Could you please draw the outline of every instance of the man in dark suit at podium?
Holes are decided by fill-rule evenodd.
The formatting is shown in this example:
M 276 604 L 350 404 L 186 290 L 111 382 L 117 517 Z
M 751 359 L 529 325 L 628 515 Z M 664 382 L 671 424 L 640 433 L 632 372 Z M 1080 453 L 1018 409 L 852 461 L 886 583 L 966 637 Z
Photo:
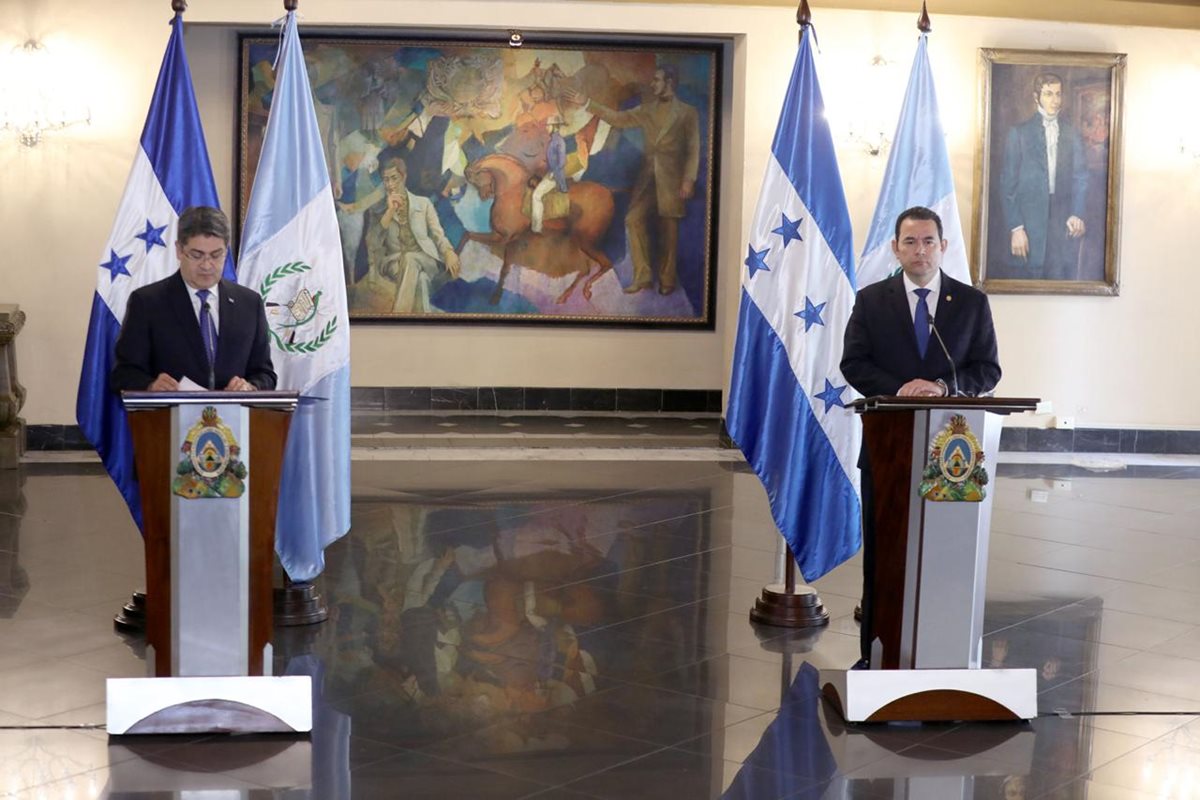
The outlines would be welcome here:
M 852 387 L 864 396 L 942 397 L 952 394 L 978 395 L 990 392 L 1001 378 L 996 339 L 988 298 L 981 292 L 942 273 L 941 262 L 947 246 L 939 216 L 929 208 L 913 207 L 898 215 L 892 249 L 901 266 L 902 273 L 866 287 L 859 292 L 845 334 L 841 371 Z M 862 472 L 864 585 L 862 602 L 861 667 L 869 663 L 873 633 L 871 626 L 874 602 L 873 591 L 875 542 L 872 478 L 864 452 L 858 461 Z
M 218 208 L 190 207 L 179 216 L 176 247 L 180 270 L 166 278 L 135 290 L 129 297 L 124 322 L 115 347 L 116 363 L 109 378 L 112 390 L 178 391 L 184 377 L 204 388 L 231 391 L 270 390 L 277 385 L 271 359 L 264 303 L 256 292 L 221 278 L 230 240 L 228 218 Z

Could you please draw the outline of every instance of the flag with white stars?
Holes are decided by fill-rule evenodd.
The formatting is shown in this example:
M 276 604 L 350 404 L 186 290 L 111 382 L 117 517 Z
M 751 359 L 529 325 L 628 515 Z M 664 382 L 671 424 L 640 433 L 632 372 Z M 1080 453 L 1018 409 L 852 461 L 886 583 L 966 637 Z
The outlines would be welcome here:
M 860 546 L 859 474 L 856 465 L 861 435 L 859 421 L 847 405 L 854 395 L 840 371 L 843 336 L 855 297 L 852 238 L 849 216 L 810 47 L 811 30 L 805 28 L 776 132 L 749 239 L 742 277 L 742 293 L 727 415 L 728 429 L 766 488 L 774 520 L 785 537 L 805 579 L 812 582 L 855 554 Z
M 76 418 L 83 433 L 94 446 L 140 528 L 142 523 L 139 491 L 134 469 L 132 443 L 121 399 L 108 389 L 108 377 L 114 362 L 114 350 L 131 291 L 172 274 L 179 266 L 173 247 L 179 213 L 193 205 L 217 206 L 218 199 L 186 57 L 181 14 L 174 16 L 171 33 L 134 160 L 108 241 L 101 248 L 95 261 L 88 266 L 87 281 L 96 281 L 77 399 Z M 232 257 L 227 258 L 223 277 L 233 279 Z
M 915 206 L 929 207 L 940 216 L 947 245 L 941 270 L 959 281 L 970 283 L 971 279 L 954 184 L 928 54 L 927 34 L 921 34 L 875 212 L 857 272 L 858 287 L 863 287 L 893 275 L 900 267 L 891 249 L 897 217 L 906 209 Z
M 244 225 L 238 281 L 261 294 L 266 305 L 273 360 L 278 376 L 277 388 L 301 392 L 300 404 L 293 415 L 282 470 L 276 526 L 276 551 L 285 570 L 294 581 L 310 581 L 324 570 L 323 549 L 350 529 L 350 343 L 348 309 L 339 228 L 311 90 L 294 12 L 286 13 L 272 101 Z

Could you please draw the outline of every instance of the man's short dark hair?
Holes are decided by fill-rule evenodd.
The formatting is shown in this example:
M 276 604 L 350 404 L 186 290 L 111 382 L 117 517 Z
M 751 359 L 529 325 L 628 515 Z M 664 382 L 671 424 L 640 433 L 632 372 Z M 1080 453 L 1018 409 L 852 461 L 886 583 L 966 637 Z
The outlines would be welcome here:
M 657 70 L 662 72 L 665 80 L 671 84 L 673 90 L 678 90 L 679 82 L 679 71 L 677 66 L 673 64 L 661 64 L 657 66 Z
M 185 209 L 179 218 L 176 238 L 179 243 L 185 244 L 192 238 L 196 236 L 211 236 L 222 239 L 228 249 L 230 242 L 230 226 L 227 216 L 218 208 L 202 206 L 195 206 Z
M 915 206 L 906 210 L 899 215 L 895 224 L 895 233 L 894 237 L 898 242 L 901 225 L 905 220 L 910 219 L 927 221 L 931 220 L 935 222 L 938 233 L 939 241 L 944 239 L 942 222 L 938 214 L 931 209 L 920 206 Z
M 1062 78 L 1058 75 L 1053 73 L 1046 72 L 1040 73 L 1033 79 L 1034 96 L 1039 97 L 1043 88 L 1047 85 L 1059 84 L 1065 88 L 1065 84 Z
M 406 161 L 398 155 L 389 155 L 382 163 L 380 169 L 380 176 L 386 169 L 395 169 L 407 176 L 408 170 Z

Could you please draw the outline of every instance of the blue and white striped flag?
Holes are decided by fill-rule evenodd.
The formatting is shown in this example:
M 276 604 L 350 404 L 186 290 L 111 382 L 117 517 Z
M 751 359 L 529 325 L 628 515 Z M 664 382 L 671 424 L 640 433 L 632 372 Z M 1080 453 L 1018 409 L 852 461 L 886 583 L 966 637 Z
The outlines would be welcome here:
M 218 206 L 218 199 L 185 52 L 181 14 L 174 16 L 171 32 L 134 161 L 110 235 L 97 262 L 96 284 L 77 398 L 76 419 L 83 433 L 94 446 L 140 528 L 142 524 L 140 497 L 134 466 L 132 441 L 124 409 L 118 396 L 108 389 L 108 378 L 114 362 L 114 350 L 130 294 L 139 287 L 166 277 L 178 268 L 174 247 L 179 214 L 191 205 Z M 232 255 L 226 259 L 224 278 L 234 279 Z
M 857 274 L 859 287 L 865 286 L 894 274 L 899 265 L 891 249 L 895 222 L 900 213 L 913 206 L 929 207 L 941 216 L 947 247 L 942 268 L 950 277 L 969 284 L 971 279 L 946 143 L 938 109 L 935 87 L 927 53 L 927 34 L 921 34 L 900 116 L 875 212 Z
M 238 281 L 262 294 L 266 304 L 278 389 L 299 391 L 302 398 L 292 421 L 282 474 L 277 521 L 276 551 L 287 574 L 296 581 L 313 580 L 324 568 L 323 549 L 350 529 L 350 432 L 349 327 L 345 282 L 335 206 L 294 13 L 289 11 L 285 19 L 272 102 L 243 230 Z
M 856 464 L 861 433 L 858 420 L 846 406 L 853 392 L 840 372 L 843 336 L 855 298 L 852 235 L 848 211 L 810 47 L 811 29 L 805 27 L 775 136 L 752 228 L 742 294 L 727 416 L 729 430 L 766 488 L 774 520 L 786 539 L 805 579 L 812 582 L 856 553 L 860 543 L 859 475 Z

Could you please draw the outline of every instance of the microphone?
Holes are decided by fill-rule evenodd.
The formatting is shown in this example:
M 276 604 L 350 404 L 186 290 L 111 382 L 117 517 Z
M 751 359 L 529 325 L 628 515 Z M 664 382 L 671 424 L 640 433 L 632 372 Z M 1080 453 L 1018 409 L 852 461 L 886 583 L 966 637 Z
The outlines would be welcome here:
M 949 352 L 940 333 L 936 327 L 934 315 L 930 314 L 928 319 L 930 328 L 934 334 L 944 355 L 950 367 L 952 375 L 953 389 L 949 396 L 960 396 L 959 386 L 957 377 L 957 373 L 954 361 Z

